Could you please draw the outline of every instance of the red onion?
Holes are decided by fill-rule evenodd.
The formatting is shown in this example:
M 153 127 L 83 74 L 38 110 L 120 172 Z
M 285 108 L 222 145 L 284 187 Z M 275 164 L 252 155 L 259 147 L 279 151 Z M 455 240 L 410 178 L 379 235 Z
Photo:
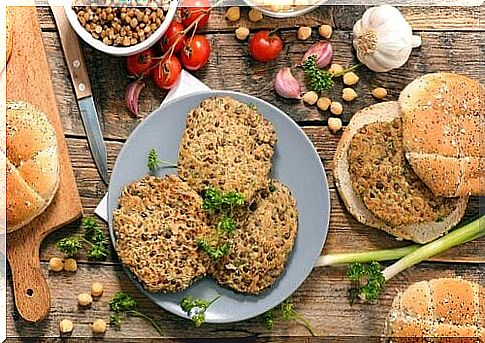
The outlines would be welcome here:
M 333 51 L 331 43 L 322 40 L 318 42 L 311 46 L 305 54 L 302 60 L 302 64 L 309 56 L 316 55 L 316 62 L 318 67 L 321 68 L 325 67 L 331 63 L 333 56 Z
M 133 114 L 137 117 L 139 117 L 138 104 L 138 99 L 141 92 L 145 86 L 145 83 L 142 81 L 136 81 L 129 84 L 126 89 L 125 96 L 125 102 L 128 108 L 131 112 Z
M 274 83 L 274 87 L 277 94 L 285 98 L 296 99 L 300 99 L 301 88 L 299 83 L 292 74 L 290 68 L 286 67 L 279 70 L 275 78 Z

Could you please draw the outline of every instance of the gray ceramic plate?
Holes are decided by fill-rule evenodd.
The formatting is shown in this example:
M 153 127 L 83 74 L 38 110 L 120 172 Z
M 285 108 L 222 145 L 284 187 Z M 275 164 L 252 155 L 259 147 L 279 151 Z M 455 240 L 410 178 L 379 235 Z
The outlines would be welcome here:
M 177 161 L 179 145 L 184 130 L 187 113 L 209 96 L 231 96 L 243 102 L 255 104 L 264 117 L 272 122 L 277 134 L 276 151 L 273 162 L 272 176 L 287 185 L 296 199 L 299 213 L 299 228 L 294 249 L 291 254 L 285 271 L 271 288 L 258 295 L 244 295 L 219 287 L 211 278 L 204 278 L 196 282 L 185 291 L 174 294 L 148 293 L 129 271 L 125 268 L 128 275 L 142 292 L 157 304 L 168 311 L 183 317 L 187 317 L 179 306 L 180 301 L 189 294 L 199 298 L 210 299 L 221 296 L 206 312 L 206 322 L 217 323 L 226 323 L 239 321 L 251 318 L 263 313 L 277 305 L 293 293 L 307 277 L 321 252 L 327 234 L 330 208 L 329 192 L 325 173 L 319 157 L 312 144 L 301 129 L 281 110 L 257 98 L 239 93 L 227 91 L 205 91 L 184 96 L 169 102 L 146 118 L 134 131 L 126 142 L 117 159 L 111 178 L 108 201 L 110 232 L 112 241 L 115 246 L 115 237 L 112 226 L 112 211 L 118 207 L 118 198 L 124 186 L 143 177 L 147 173 L 146 160 L 147 152 L 155 147 L 161 159 Z M 162 169 L 160 175 L 167 173 L 176 173 L 174 169 Z

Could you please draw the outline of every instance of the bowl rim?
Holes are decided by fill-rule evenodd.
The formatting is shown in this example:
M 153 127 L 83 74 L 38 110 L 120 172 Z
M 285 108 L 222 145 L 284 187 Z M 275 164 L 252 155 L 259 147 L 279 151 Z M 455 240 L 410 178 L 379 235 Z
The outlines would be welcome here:
M 291 11 L 286 11 L 278 12 L 270 10 L 261 5 L 258 4 L 252 0 L 243 0 L 247 5 L 254 8 L 258 10 L 264 14 L 270 17 L 282 19 L 285 18 L 289 18 L 299 16 L 305 14 L 326 3 L 329 0 L 317 0 L 314 4 L 308 5 L 301 5 L 302 8 L 297 10 Z
M 115 47 L 106 45 L 101 41 L 92 37 L 84 27 L 78 21 L 76 14 L 72 8 L 72 1 L 64 5 L 64 9 L 71 26 L 74 30 L 84 41 L 95 49 L 114 56 L 130 56 L 145 50 L 152 46 L 158 41 L 168 28 L 168 27 L 173 20 L 177 9 L 179 0 L 170 0 L 169 4 L 169 8 L 163 21 L 158 29 L 149 37 L 144 41 L 135 45 L 127 47 Z

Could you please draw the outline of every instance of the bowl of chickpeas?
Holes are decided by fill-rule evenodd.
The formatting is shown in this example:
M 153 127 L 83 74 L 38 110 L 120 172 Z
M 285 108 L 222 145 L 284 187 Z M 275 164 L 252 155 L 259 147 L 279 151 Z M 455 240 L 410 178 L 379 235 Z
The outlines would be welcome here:
M 100 51 L 117 56 L 128 56 L 136 54 L 149 48 L 161 38 L 174 18 L 178 4 L 178 0 L 112 0 L 92 1 L 81 0 L 85 3 L 77 1 L 64 6 L 67 18 L 75 31 L 87 44 Z

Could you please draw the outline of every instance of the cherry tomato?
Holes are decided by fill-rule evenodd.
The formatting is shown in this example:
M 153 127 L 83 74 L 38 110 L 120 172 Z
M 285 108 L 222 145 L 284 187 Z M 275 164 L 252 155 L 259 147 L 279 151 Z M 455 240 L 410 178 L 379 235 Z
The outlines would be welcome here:
M 152 73 L 152 77 L 157 86 L 163 89 L 171 89 L 179 78 L 182 69 L 181 64 L 177 57 L 172 55 L 165 59 L 154 68 Z
M 197 70 L 203 67 L 207 62 L 209 58 L 210 52 L 210 44 L 208 40 L 205 36 L 199 35 L 195 35 L 193 38 L 188 40 L 185 45 L 180 54 L 180 58 L 182 63 L 187 69 L 192 70 Z
M 252 57 L 256 60 L 262 62 L 267 62 L 276 59 L 282 50 L 283 46 L 283 43 L 280 37 L 270 31 L 264 30 L 258 32 L 254 34 L 250 40 L 249 45 L 249 50 Z
M 126 61 L 127 65 L 127 71 L 129 75 L 137 76 L 141 75 L 147 71 L 155 62 L 154 57 L 155 57 L 155 53 L 153 49 L 148 49 L 132 56 L 128 56 Z
M 164 52 L 171 48 L 171 46 L 179 39 L 176 45 L 175 44 L 174 53 L 178 52 L 183 48 L 186 38 L 181 33 L 184 29 L 184 27 L 180 22 L 172 21 L 160 42 L 161 48 Z M 180 39 L 178 38 L 182 35 Z
M 183 7 L 180 10 L 180 16 L 182 19 L 182 23 L 184 27 L 188 27 L 190 25 L 198 18 L 202 16 L 197 25 L 198 28 L 202 27 L 207 24 L 208 20 L 209 20 L 210 12 L 206 12 L 210 7 L 209 0 L 185 0 L 182 4 Z

